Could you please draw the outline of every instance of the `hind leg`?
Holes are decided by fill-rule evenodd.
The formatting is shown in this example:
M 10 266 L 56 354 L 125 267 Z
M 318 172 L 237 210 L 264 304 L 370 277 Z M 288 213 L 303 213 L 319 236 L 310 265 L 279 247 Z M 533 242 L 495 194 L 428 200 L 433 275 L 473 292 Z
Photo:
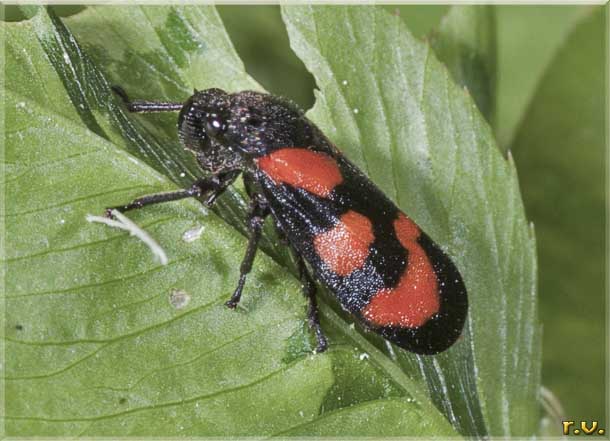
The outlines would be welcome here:
M 307 314 L 309 327 L 314 331 L 317 342 L 316 353 L 324 352 L 328 348 L 328 343 L 321 327 L 316 294 L 317 294 L 317 288 L 314 280 L 308 270 L 302 257 L 295 252 L 300 281 L 301 279 L 303 293 L 308 300 L 309 300 Z

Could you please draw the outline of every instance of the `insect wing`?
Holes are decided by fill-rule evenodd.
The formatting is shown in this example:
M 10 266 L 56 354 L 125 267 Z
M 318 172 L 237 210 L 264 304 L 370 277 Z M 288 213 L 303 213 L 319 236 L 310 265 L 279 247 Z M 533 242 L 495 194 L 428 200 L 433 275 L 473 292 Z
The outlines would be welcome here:
M 361 172 L 341 155 L 329 149 L 318 151 L 302 148 L 291 147 L 276 150 L 257 160 L 259 172 L 257 179 L 269 203 L 272 214 L 293 248 L 309 263 L 317 279 L 326 285 L 338 299 L 342 307 L 354 315 L 369 328 L 402 347 L 417 353 L 432 354 L 440 352 L 452 345 L 461 333 L 467 313 L 467 294 L 461 275 L 449 257 L 408 217 L 403 213 Z

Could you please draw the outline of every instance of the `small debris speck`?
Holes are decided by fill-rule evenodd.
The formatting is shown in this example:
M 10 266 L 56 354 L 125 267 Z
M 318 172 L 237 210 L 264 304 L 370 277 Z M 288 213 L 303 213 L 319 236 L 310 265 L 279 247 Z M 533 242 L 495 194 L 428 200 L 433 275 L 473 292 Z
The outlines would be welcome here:
M 347 86 L 348 85 L 348 81 L 347 80 L 343 80 L 342 83 L 342 85 Z
M 204 230 L 204 226 L 199 226 L 192 228 L 183 233 L 182 238 L 184 242 L 190 243 L 195 241 L 200 238 Z
M 190 303 L 191 297 L 188 293 L 182 290 L 172 289 L 169 300 L 171 305 L 176 309 L 182 309 L 186 307 Z
M 359 358 L 362 362 L 363 361 L 367 359 L 369 359 L 369 354 L 367 353 L 362 353 L 363 354 L 360 354 Z
M 359 109 L 358 108 L 354 108 L 353 111 L 354 114 L 358 114 L 359 113 Z

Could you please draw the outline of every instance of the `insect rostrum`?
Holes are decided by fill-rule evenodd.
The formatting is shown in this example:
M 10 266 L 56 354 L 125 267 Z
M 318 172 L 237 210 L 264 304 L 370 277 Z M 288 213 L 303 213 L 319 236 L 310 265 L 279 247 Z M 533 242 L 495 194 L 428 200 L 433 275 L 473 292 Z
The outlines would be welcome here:
M 184 147 L 193 153 L 202 169 L 212 176 L 197 180 L 190 188 L 174 192 L 145 196 L 116 209 L 124 211 L 157 203 L 195 196 L 209 205 L 241 174 L 250 200 L 247 221 L 250 233 L 237 287 L 227 304 L 231 309 L 237 305 L 254 259 L 265 218 L 271 216 L 280 235 L 285 238 L 296 259 L 304 292 L 309 301 L 308 318 L 317 338 L 317 352 L 328 347 L 319 321 L 314 278 L 327 286 L 342 306 L 368 328 L 409 351 L 424 354 L 438 353 L 450 347 L 461 334 L 468 308 L 466 289 L 459 271 L 440 247 L 374 185 L 359 169 L 350 162 L 297 107 L 275 96 L 249 91 L 230 94 L 218 89 L 198 90 L 184 103 L 129 101 L 123 89 L 115 88 L 131 112 L 156 112 L 179 111 L 178 124 L 179 137 Z

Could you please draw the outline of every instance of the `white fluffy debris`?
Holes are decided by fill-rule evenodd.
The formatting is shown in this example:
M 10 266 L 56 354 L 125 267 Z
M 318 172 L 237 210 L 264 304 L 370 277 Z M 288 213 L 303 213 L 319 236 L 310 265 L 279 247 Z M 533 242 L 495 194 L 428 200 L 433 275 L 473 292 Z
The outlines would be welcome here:
M 136 237 L 149 247 L 154 256 L 156 256 L 162 265 L 167 265 L 168 261 L 166 253 L 156 241 L 145 231 L 139 227 L 122 213 L 114 209 L 109 212 L 116 219 L 112 219 L 108 217 L 96 216 L 88 214 L 85 219 L 89 222 L 101 223 L 111 227 L 118 228 L 129 232 L 129 234 Z

